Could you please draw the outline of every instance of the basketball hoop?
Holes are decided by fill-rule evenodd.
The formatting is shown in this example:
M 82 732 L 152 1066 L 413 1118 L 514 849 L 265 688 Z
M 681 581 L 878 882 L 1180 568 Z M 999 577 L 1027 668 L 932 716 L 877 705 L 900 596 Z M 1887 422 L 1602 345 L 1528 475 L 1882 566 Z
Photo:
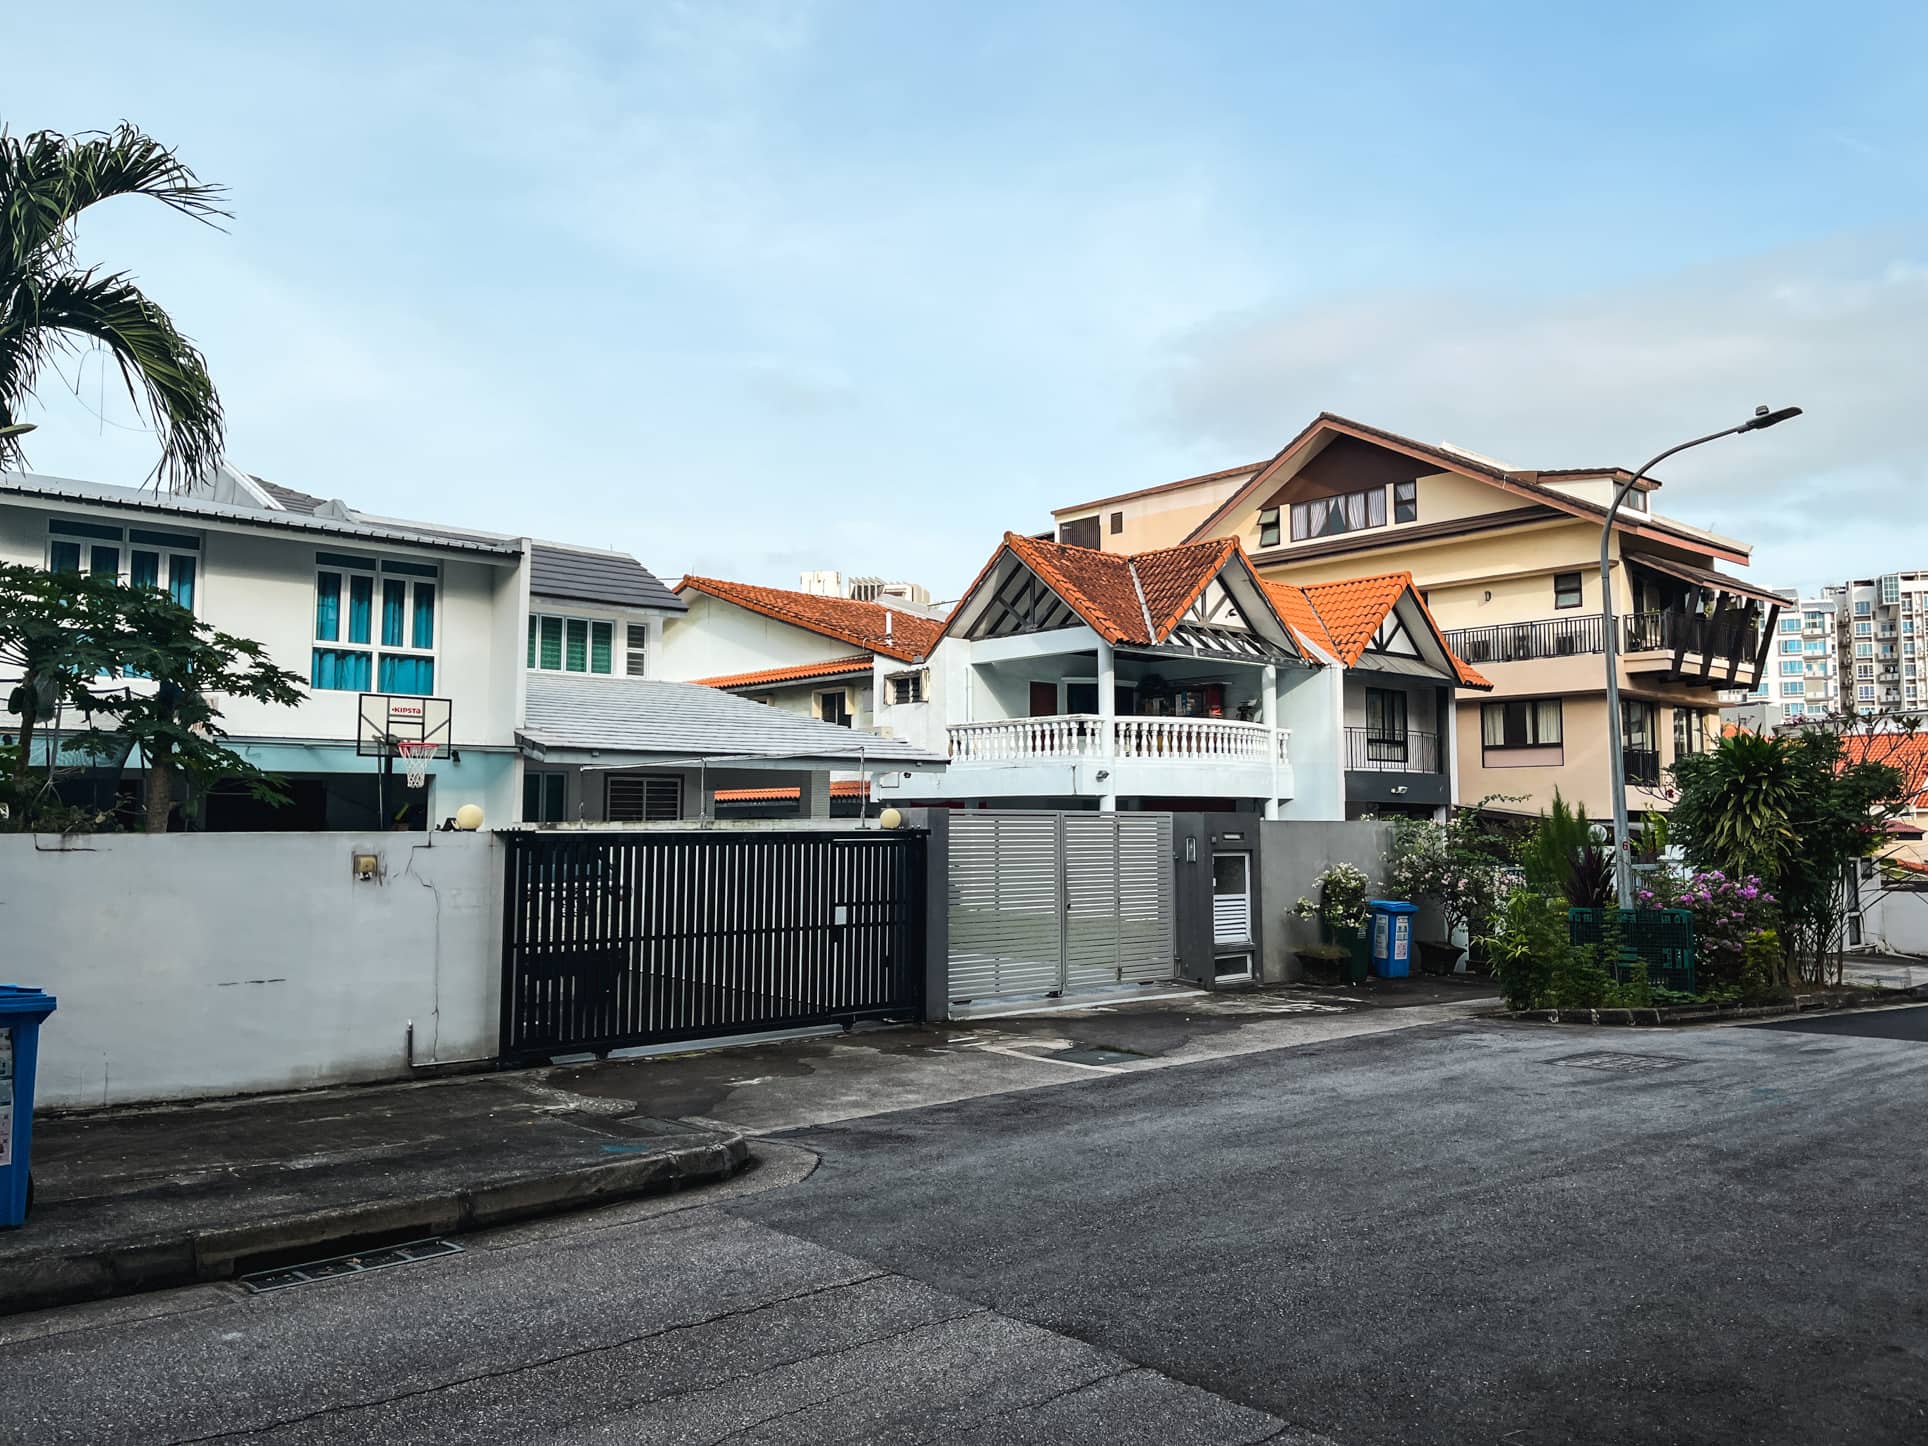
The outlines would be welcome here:
M 438 750 L 437 741 L 430 739 L 396 739 L 393 744 L 397 753 L 404 761 L 406 766 L 406 785 L 411 788 L 422 788 L 426 782 L 428 764 L 435 756 Z

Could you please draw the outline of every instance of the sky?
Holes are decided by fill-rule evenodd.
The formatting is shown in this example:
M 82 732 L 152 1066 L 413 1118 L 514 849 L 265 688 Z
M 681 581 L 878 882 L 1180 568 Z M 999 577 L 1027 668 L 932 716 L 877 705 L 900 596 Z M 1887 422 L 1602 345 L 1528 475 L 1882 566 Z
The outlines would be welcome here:
M 1785 587 L 1928 564 L 1928 88 L 1918 83 L 1928 6 L 1362 4 L 781 0 L 281 5 L 99 2 L 82 7 L 8 5 L 0 16 L 0 124 L 73 133 L 131 119 L 229 191 L 233 219 L 217 232 L 135 199 L 86 214 L 81 258 L 131 272 L 206 353 L 229 416 L 229 459 L 245 470 L 373 512 L 628 549 L 666 579 L 691 572 L 792 587 L 804 568 L 909 578 L 954 598 L 1008 530 L 1044 530 L 1054 507 L 1270 456 L 1321 409 L 1531 467 L 1624 465 L 1747 416 L 1757 403 L 1805 407 L 1797 422 L 1707 446 L 1664 467 L 1659 511 L 1755 543 L 1755 580 Z M 28 460 L 40 472 L 134 485 L 150 474 L 155 444 L 94 353 L 43 379 Z

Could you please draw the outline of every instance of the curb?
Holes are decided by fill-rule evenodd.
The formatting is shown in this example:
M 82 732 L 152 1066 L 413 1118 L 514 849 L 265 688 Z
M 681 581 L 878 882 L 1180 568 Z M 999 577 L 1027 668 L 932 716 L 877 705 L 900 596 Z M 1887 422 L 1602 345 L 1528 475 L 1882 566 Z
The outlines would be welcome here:
M 728 1179 L 752 1160 L 745 1135 L 733 1132 L 708 1143 L 539 1176 L 512 1178 L 457 1191 L 353 1205 L 247 1224 L 215 1227 L 160 1239 L 127 1242 L 75 1254 L 0 1261 L 0 1316 L 149 1291 L 228 1279 L 255 1270 L 429 1236 L 463 1233 Z
M 1821 993 L 1796 996 L 1791 1002 L 1764 1005 L 1704 1004 L 1657 1007 L 1542 1009 L 1505 1012 L 1495 1017 L 1530 1023 L 1603 1026 L 1662 1027 L 1788 1016 L 1803 1013 L 1889 1007 L 1928 998 L 1928 986 L 1889 991 L 1875 998 L 1862 993 Z

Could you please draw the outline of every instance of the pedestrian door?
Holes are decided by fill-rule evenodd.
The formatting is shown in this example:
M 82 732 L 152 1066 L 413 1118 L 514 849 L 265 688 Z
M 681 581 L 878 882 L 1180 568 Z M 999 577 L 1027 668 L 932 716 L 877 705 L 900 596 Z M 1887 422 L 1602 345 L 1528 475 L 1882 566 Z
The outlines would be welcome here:
M 1221 980 L 1252 975 L 1254 954 L 1251 873 L 1252 855 L 1244 852 L 1214 854 L 1213 862 L 1213 895 L 1214 975 Z
M 949 996 L 953 1002 L 1171 980 L 1176 973 L 1171 818 L 1166 814 L 1058 813 L 974 810 L 955 813 L 950 820 L 949 895 Z

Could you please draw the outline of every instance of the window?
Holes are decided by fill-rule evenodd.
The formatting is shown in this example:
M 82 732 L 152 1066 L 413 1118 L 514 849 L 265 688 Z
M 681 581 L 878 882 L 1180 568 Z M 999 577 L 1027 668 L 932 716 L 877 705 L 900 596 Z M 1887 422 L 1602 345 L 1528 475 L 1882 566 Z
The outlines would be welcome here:
M 194 610 L 200 545 L 198 536 L 89 522 L 73 522 L 56 519 L 49 522 L 48 566 L 51 571 L 84 571 L 131 585 L 164 589 L 179 605 Z
M 1416 522 L 1418 516 L 1417 497 L 1417 480 L 1410 480 L 1393 484 L 1394 508 L 1394 521 L 1398 523 Z
M 1789 615 L 1781 618 L 1778 625 L 1780 633 L 1797 633 L 1801 631 L 1803 626 L 1801 619 L 1796 616 Z
M 1875 688 L 1871 685 L 1858 685 L 1856 691 L 1857 699 L 1862 702 L 1873 702 L 1875 698 Z
M 1792 718 L 1804 717 L 1806 711 L 1805 704 L 1797 702 L 1785 705 L 1785 713 L 1787 717 Z
M 563 772 L 525 772 L 522 822 L 537 823 L 552 823 L 564 821 L 566 780 Z
M 1112 535 L 1121 534 L 1124 530 L 1124 515 L 1122 511 L 1114 511 L 1110 514 L 1109 523 L 1109 530 Z
M 1781 690 L 1783 695 L 1799 697 L 1804 695 L 1804 685 L 1800 683 L 1782 683 Z
M 626 677 L 647 677 L 647 659 L 648 629 L 646 624 L 631 623 L 626 625 L 626 646 L 625 669 Z
M 528 627 L 527 666 L 538 670 L 611 675 L 613 671 L 613 647 L 615 624 L 606 620 L 531 614 Z M 632 675 L 641 675 L 635 664 L 631 663 Z
M 605 818 L 614 822 L 647 822 L 674 821 L 682 816 L 682 780 L 678 777 L 613 772 L 607 776 Z
M 425 696 L 435 692 L 435 617 L 439 572 L 436 565 L 318 552 L 314 636 L 316 644 L 311 655 L 311 687 L 322 690 L 368 691 Z
M 891 704 L 901 705 L 925 702 L 925 675 L 922 670 L 891 675 L 888 681 L 888 697 Z
M 1862 679 L 1873 679 L 1875 670 L 1872 663 L 1858 663 L 1855 669 L 1855 677 Z
M 1703 715 L 1695 709 L 1675 708 L 1674 713 L 1674 748 L 1676 757 L 1702 752 L 1704 745 L 1704 724 Z
M 1386 489 L 1382 486 L 1340 495 L 1291 504 L 1291 528 L 1293 541 L 1337 535 L 1386 525 Z
M 1066 545 L 1097 549 L 1101 544 L 1098 516 L 1093 516 L 1060 523 L 1058 535 L 1059 542 Z
M 1873 644 L 1869 642 L 1859 642 L 1854 645 L 1854 655 L 1858 658 L 1869 658 L 1873 656 Z
M 1277 546 L 1281 540 L 1280 508 L 1276 507 L 1262 509 L 1258 516 L 1259 547 L 1270 547 Z
M 1408 695 L 1402 690 L 1367 687 L 1365 691 L 1365 747 L 1367 760 L 1374 762 L 1406 762 L 1408 749 Z
M 1803 644 L 1797 639 L 1782 639 L 1779 644 L 1779 652 L 1783 655 L 1799 655 L 1803 650 Z
M 1872 615 L 1873 607 L 1872 601 L 1864 599 L 1855 601 L 1853 610 L 1856 617 L 1868 617 Z
M 1854 635 L 1858 637 L 1871 637 L 1873 629 L 1872 623 L 1863 621 L 1854 623 L 1853 628 Z
M 1821 640 L 1807 640 L 1804 645 L 1804 651 L 1811 655 L 1825 655 L 1829 650 L 1829 644 Z
M 1579 572 L 1556 573 L 1553 580 L 1554 592 L 1554 606 L 1558 609 L 1577 608 L 1583 606 L 1583 575 Z
M 1482 746 L 1489 749 L 1545 747 L 1559 745 L 1564 740 L 1561 700 L 1556 698 L 1485 702 L 1481 706 Z
M 824 722 L 846 727 L 852 726 L 852 717 L 849 709 L 847 690 L 839 689 L 816 693 L 817 715 Z
M 1784 676 L 1797 676 L 1802 674 L 1805 666 L 1798 660 L 1783 660 L 1780 664 L 1780 673 Z

